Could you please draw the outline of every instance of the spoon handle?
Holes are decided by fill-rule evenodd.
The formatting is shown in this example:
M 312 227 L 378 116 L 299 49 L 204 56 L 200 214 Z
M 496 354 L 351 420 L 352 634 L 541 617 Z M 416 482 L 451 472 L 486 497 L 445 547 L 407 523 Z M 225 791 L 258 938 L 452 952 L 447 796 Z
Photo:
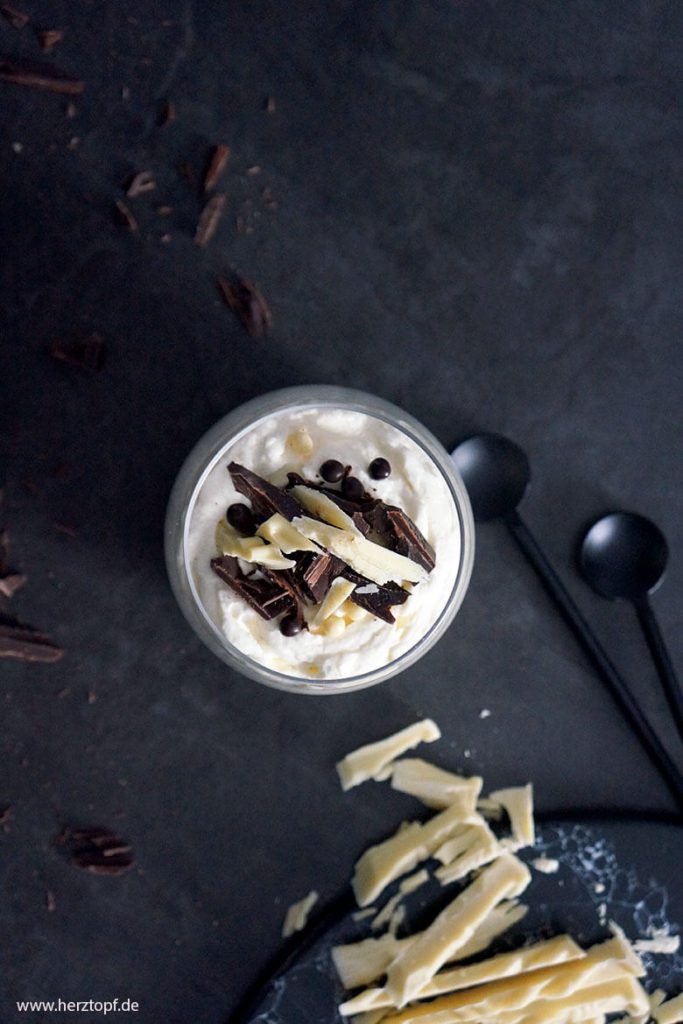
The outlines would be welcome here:
M 529 561 L 568 622 L 585 651 L 595 666 L 666 782 L 680 809 L 683 810 L 683 777 L 644 714 L 628 686 L 605 651 L 592 629 L 530 531 L 517 512 L 513 511 L 505 520 L 512 535 Z
M 683 739 L 683 693 L 658 623 L 647 597 L 643 598 L 635 602 L 637 614 L 662 684 L 679 736 Z

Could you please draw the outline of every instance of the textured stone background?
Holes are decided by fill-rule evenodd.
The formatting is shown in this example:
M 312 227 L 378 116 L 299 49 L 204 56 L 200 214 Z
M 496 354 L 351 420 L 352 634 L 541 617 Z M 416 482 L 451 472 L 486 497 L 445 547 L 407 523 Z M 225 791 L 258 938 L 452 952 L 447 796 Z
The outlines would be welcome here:
M 407 407 L 450 446 L 470 430 L 507 432 L 529 449 L 535 479 L 523 511 L 675 754 L 673 732 L 631 610 L 592 598 L 572 567 L 578 527 L 610 506 L 650 513 L 668 534 L 673 552 L 669 576 L 654 602 L 678 665 L 683 667 L 681 390 L 683 5 L 673 2 L 343 2 L 55 2 L 21 1 L 33 23 L 20 31 L 0 23 L 2 54 L 39 56 L 32 26 L 64 28 L 65 38 L 45 60 L 87 83 L 70 120 L 64 98 L 0 82 L 2 440 L 8 476 L 5 512 L 14 540 L 14 561 L 30 579 L 11 604 L 19 616 L 58 637 L 69 653 L 54 667 L 3 662 L 0 803 L 14 808 L 1 836 L 4 1022 L 15 998 L 141 998 L 146 1022 L 220 1022 L 277 943 L 283 908 L 315 885 L 325 900 L 340 892 L 359 849 L 388 830 L 413 805 L 378 787 L 341 795 L 332 765 L 347 749 L 430 713 L 444 728 L 439 755 L 444 766 L 481 771 L 491 786 L 534 779 L 539 808 L 594 807 L 671 810 L 669 794 L 501 526 L 481 527 L 471 593 L 447 637 L 418 665 L 383 687 L 335 700 L 293 698 L 236 677 L 199 645 L 173 603 L 162 563 L 162 519 L 172 479 L 189 448 L 212 422 L 241 401 L 276 386 L 318 381 L 364 387 Z M 92 878 L 66 865 L 50 844 L 64 823 L 111 825 L 134 842 L 138 869 L 121 879 Z M 229 211 L 206 251 L 192 243 L 202 199 L 177 169 L 186 161 L 198 176 L 217 141 L 234 150 L 224 181 Z M 276 320 L 269 340 L 253 343 L 215 294 L 215 274 L 235 266 L 263 288 Z M 107 367 L 90 378 L 49 358 L 50 342 L 94 330 L 107 340 Z M 135 236 L 117 223 L 113 210 L 128 174 L 151 168 L 157 191 L 130 202 L 141 228 Z M 167 98 L 177 107 L 177 121 L 158 128 L 158 114 Z M 56 532 L 53 522 L 73 524 L 76 538 Z

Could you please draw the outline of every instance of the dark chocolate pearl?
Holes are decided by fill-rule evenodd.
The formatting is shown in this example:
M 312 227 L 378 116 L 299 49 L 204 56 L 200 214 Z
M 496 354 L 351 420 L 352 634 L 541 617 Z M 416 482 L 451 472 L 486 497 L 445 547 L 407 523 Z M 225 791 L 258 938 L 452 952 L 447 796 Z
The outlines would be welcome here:
M 326 482 L 333 483 L 339 482 L 342 478 L 344 471 L 343 465 L 337 460 L 330 459 L 322 464 L 319 471 L 321 476 Z
M 344 497 L 351 501 L 359 501 L 362 497 L 364 493 L 364 489 L 361 481 L 354 477 L 350 476 L 343 479 L 341 490 Z
M 291 637 L 302 631 L 302 624 L 296 613 L 291 613 L 283 617 L 280 623 L 280 631 L 284 636 Z
M 255 527 L 255 522 L 253 514 L 249 507 L 242 503 L 235 503 L 228 507 L 226 514 L 226 518 L 229 524 L 233 526 L 236 530 L 245 534 L 253 534 Z
M 368 469 L 371 478 L 375 480 L 382 480 L 388 478 L 391 473 L 391 464 L 384 458 L 378 457 L 371 462 Z

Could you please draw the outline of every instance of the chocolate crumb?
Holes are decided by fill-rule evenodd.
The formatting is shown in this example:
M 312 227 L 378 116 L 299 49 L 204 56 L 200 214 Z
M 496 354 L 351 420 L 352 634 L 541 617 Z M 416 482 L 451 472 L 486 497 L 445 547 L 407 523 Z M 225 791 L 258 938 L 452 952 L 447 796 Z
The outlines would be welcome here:
M 14 573 L 0 578 L 0 593 L 8 599 L 11 599 L 18 590 L 26 584 L 26 577 L 18 573 Z
M 170 243 L 172 239 L 172 235 L 169 233 L 164 233 L 164 234 L 160 236 L 160 242 L 164 244 L 166 244 Z
M 255 176 L 261 173 L 261 167 L 258 165 L 251 165 L 246 171 L 247 176 Z
M 21 11 L 6 4 L 0 4 L 0 13 L 11 26 L 16 29 L 21 29 L 25 27 L 29 20 L 28 15 Z
M 231 151 L 229 147 L 223 144 L 217 144 L 214 149 L 204 179 L 204 192 L 208 192 L 212 190 L 222 175 L 229 161 L 231 155 Z
M 133 198 L 156 189 L 156 183 L 155 179 L 150 171 L 144 170 L 134 174 L 127 188 L 126 193 L 128 197 Z
M 56 907 L 56 902 L 55 897 L 51 890 L 46 890 L 45 897 L 45 903 L 47 912 L 51 913 L 55 911 Z
M 172 213 L 173 209 L 171 206 L 165 205 L 157 207 L 157 212 L 159 216 L 168 216 Z
M 264 108 L 267 113 L 272 114 L 276 111 L 276 105 L 275 101 L 273 97 L 267 97 Z
M 231 277 L 218 277 L 217 282 L 221 294 L 226 304 L 237 316 L 249 334 L 253 338 L 262 338 L 272 324 L 272 315 L 264 297 L 261 293 L 250 281 L 234 273 Z
M 175 105 L 172 101 L 167 100 L 162 109 L 158 122 L 159 126 L 162 127 L 175 121 L 177 117 L 177 113 Z
M 89 373 L 102 371 L 106 358 L 106 346 L 104 341 L 98 333 L 95 332 L 81 340 L 57 342 L 50 348 L 50 355 L 55 359 L 73 367 Z
M 0 812 L 0 826 L 6 825 L 9 821 L 12 815 L 12 811 L 13 809 L 11 805 L 6 805 Z
M 65 827 L 54 840 L 55 845 L 65 847 L 66 853 L 71 864 L 92 874 L 113 876 L 120 875 L 131 868 L 134 862 L 131 845 L 126 841 L 119 838 L 108 828 L 94 828 L 75 830 Z
M 209 242 L 215 233 L 223 213 L 226 201 L 226 197 L 224 193 L 216 193 L 207 202 L 199 218 L 195 234 L 195 243 L 201 247 L 205 247 Z
M 53 527 L 57 533 L 61 533 L 72 538 L 76 538 L 78 536 L 77 529 L 70 524 L 57 521 L 53 521 Z
M 77 109 L 74 103 L 70 102 L 66 105 L 65 111 L 65 115 L 67 119 L 74 119 L 77 114 Z
M 49 30 L 42 30 L 37 33 L 39 44 L 43 52 L 50 52 L 57 44 L 63 40 L 64 36 L 64 31 L 57 29 L 51 29 Z
M 91 704 L 95 703 L 97 699 L 97 695 L 95 689 L 89 688 L 87 695 L 87 704 Z
M 121 222 L 132 232 L 138 232 L 138 224 L 136 219 L 126 204 L 121 200 L 117 199 L 115 202 L 115 206 L 118 212 Z
M 0 63 L 0 79 L 15 84 L 63 94 L 79 95 L 84 91 L 85 83 L 81 80 L 76 80 L 28 62 L 3 59 Z

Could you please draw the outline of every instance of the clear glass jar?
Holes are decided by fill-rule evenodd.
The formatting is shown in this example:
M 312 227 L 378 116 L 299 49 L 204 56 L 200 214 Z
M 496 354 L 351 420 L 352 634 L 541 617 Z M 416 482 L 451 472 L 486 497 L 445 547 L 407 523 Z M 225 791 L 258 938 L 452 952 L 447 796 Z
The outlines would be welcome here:
M 195 632 L 213 653 L 230 666 L 251 679 L 289 692 L 305 694 L 329 694 L 350 692 L 387 680 L 411 666 L 435 644 L 451 623 L 462 602 L 470 580 L 474 555 L 474 524 L 467 493 L 449 455 L 437 439 L 419 422 L 401 409 L 371 394 L 341 387 L 307 385 L 271 392 L 242 405 L 224 417 L 199 440 L 183 464 L 170 495 L 165 526 L 165 548 L 167 569 L 173 591 L 184 615 Z M 204 481 L 216 464 L 234 444 L 260 421 L 280 413 L 311 408 L 360 412 L 388 423 L 412 440 L 438 469 L 451 495 L 461 534 L 460 555 L 450 596 L 433 624 L 412 647 L 387 664 L 362 674 L 325 680 L 289 675 L 262 665 L 229 642 L 203 606 L 190 571 L 187 537 L 193 510 Z

